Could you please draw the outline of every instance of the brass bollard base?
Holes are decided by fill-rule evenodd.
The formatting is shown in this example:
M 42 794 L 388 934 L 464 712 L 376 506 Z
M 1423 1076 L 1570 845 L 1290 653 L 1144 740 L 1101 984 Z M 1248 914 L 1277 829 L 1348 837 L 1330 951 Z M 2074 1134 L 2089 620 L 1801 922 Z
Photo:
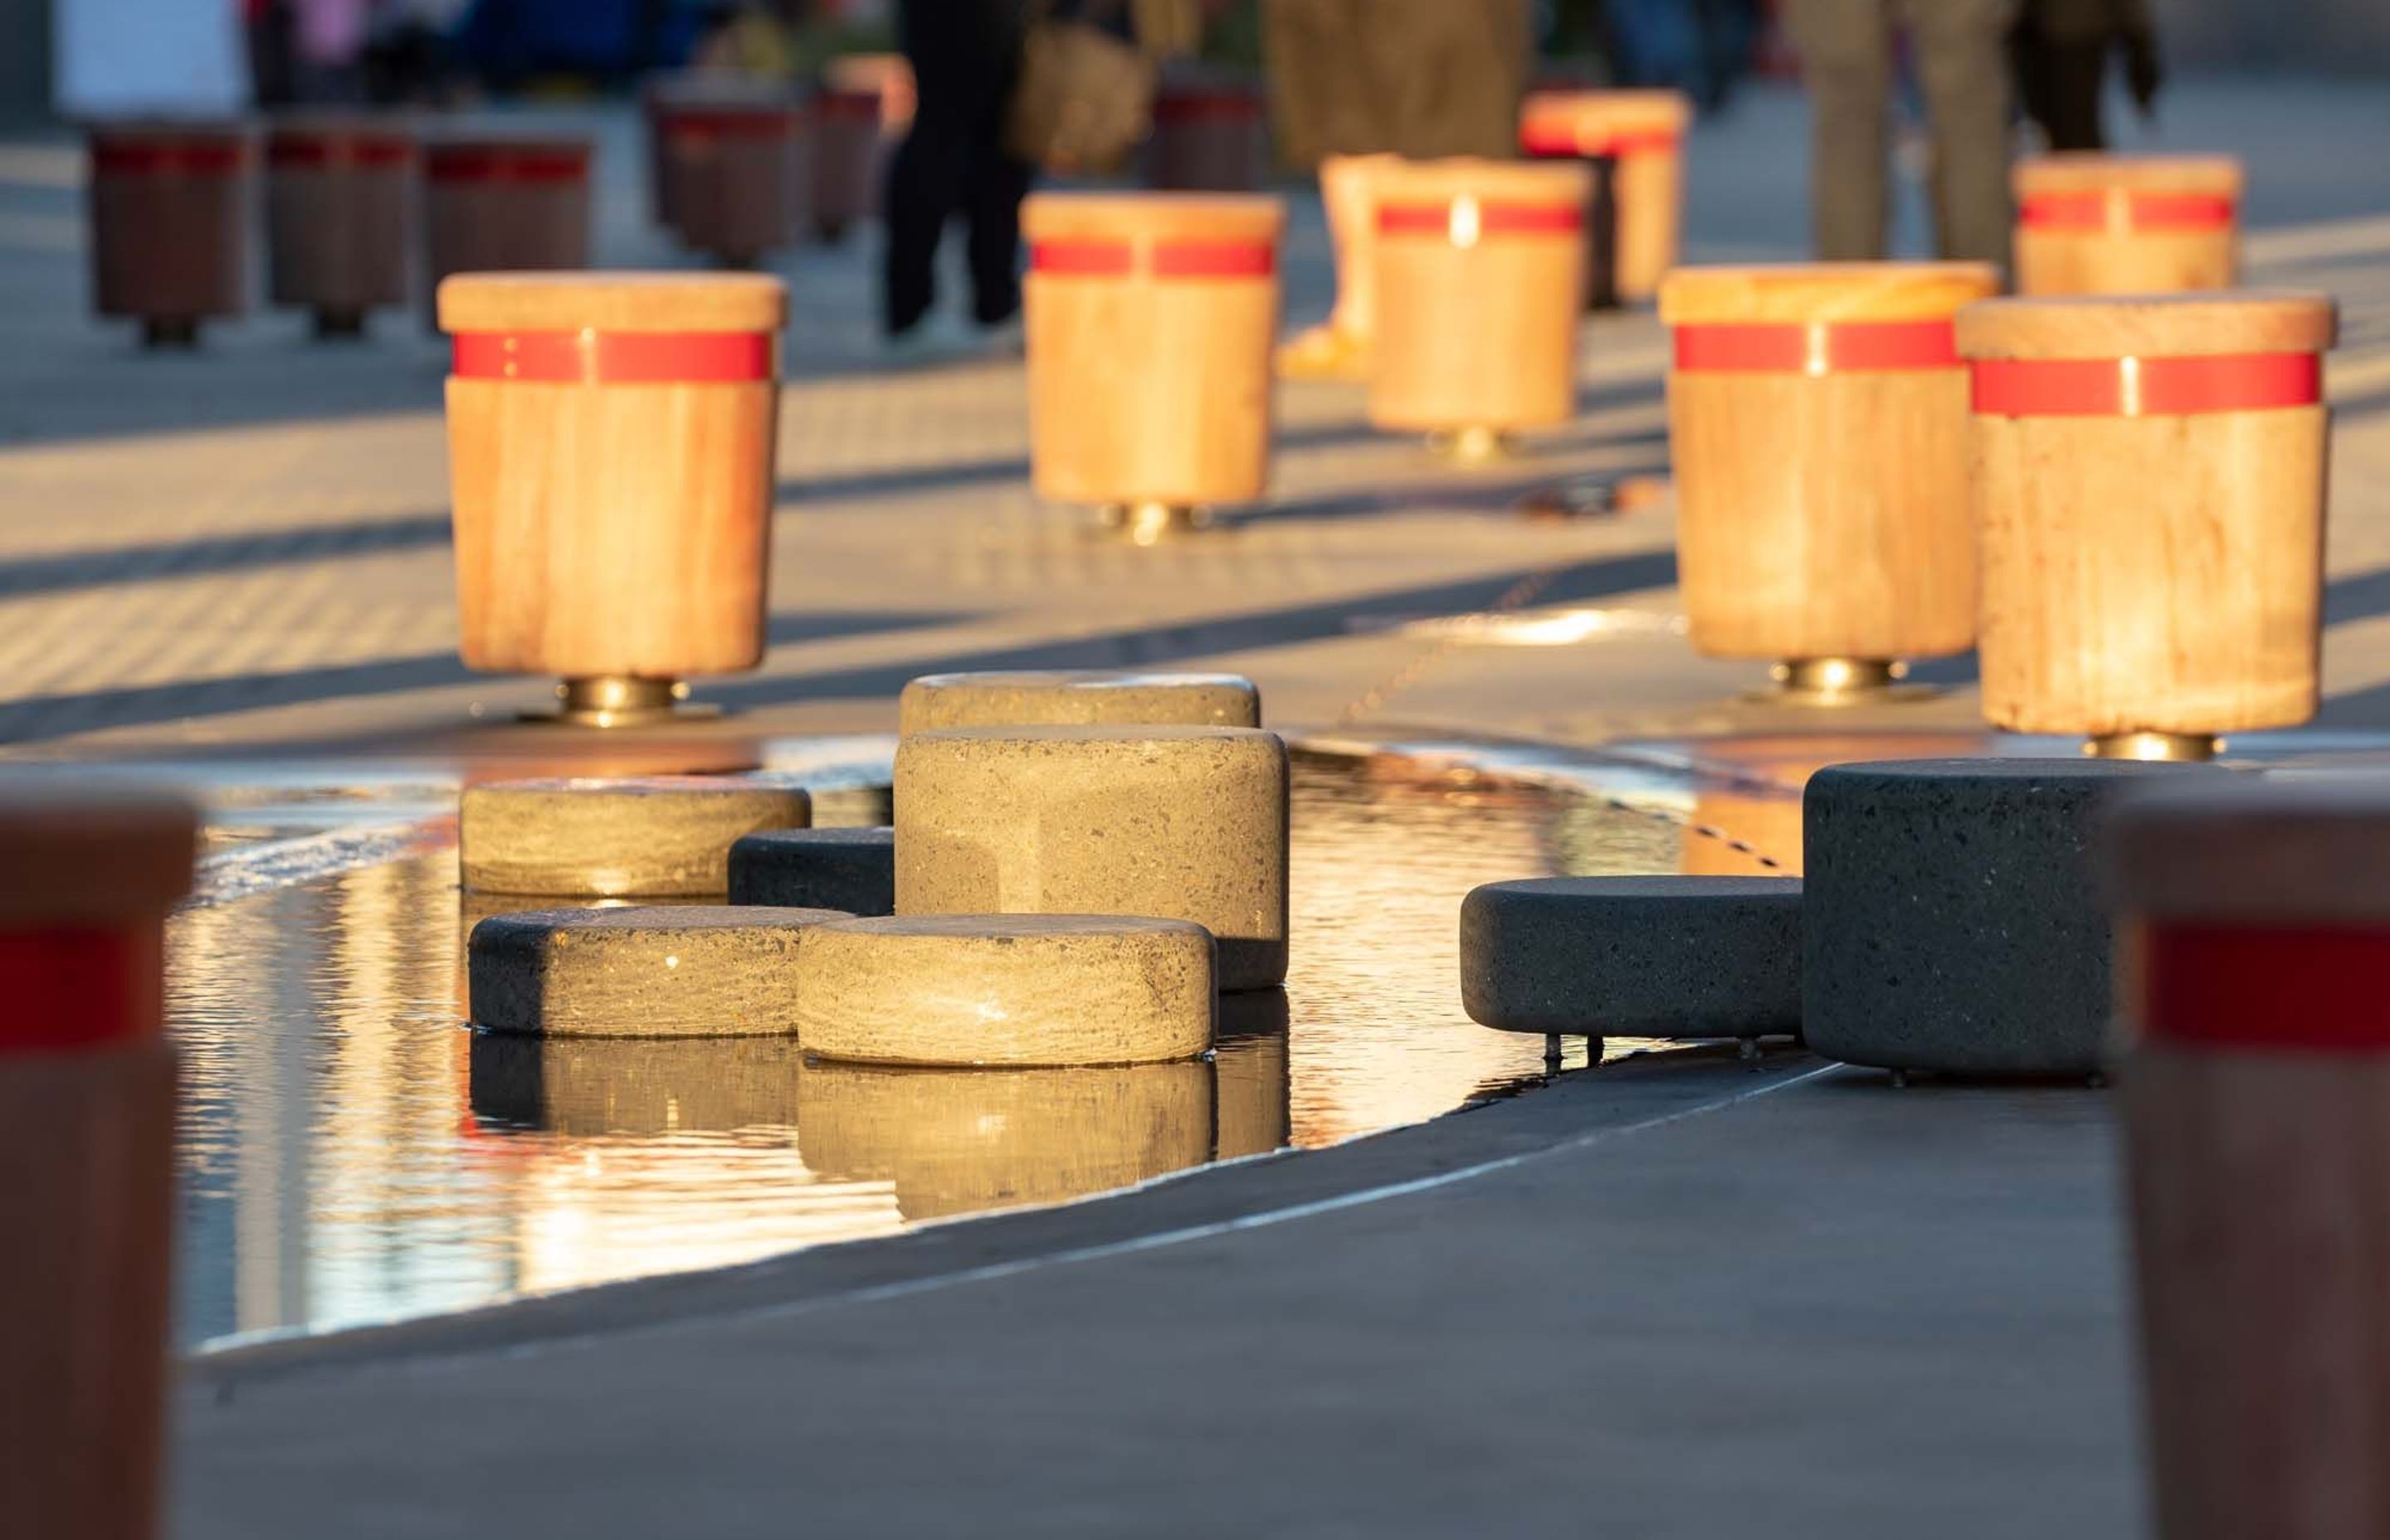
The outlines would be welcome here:
M 148 317 L 142 322 L 142 344 L 148 350 L 189 350 L 197 347 L 199 340 L 199 323 L 196 317 Z
M 524 712 L 521 720 L 584 727 L 614 728 L 704 720 L 722 714 L 719 706 L 688 704 L 686 681 L 615 675 L 598 675 L 564 679 L 556 687 L 559 707 L 551 711 Z
M 1485 425 L 1432 431 L 1427 437 L 1427 445 L 1432 453 L 1458 464 L 1479 465 L 1491 463 L 1510 457 L 1515 446 L 1510 436 L 1498 429 Z
M 363 339 L 366 333 L 366 313 L 362 309 L 347 307 L 329 307 L 316 310 L 314 319 L 314 334 L 318 340 L 346 340 Z
M 1207 529 L 1213 521 L 1209 511 L 1196 507 L 1155 502 L 1107 505 L 1099 512 L 1103 527 L 1124 533 L 1131 544 L 1150 547 L 1166 539 Z
M 1934 686 L 1906 684 L 1907 663 L 1896 661 L 1841 658 L 1814 658 L 1783 661 L 1771 666 L 1772 687 L 1747 692 L 1745 699 L 1756 703 L 1829 708 L 1922 699 L 1940 693 Z
M 2130 731 L 2091 737 L 2084 743 L 2084 755 L 2107 759 L 2199 763 L 2212 760 L 2223 748 L 2223 739 L 2213 735 L 2152 731 Z

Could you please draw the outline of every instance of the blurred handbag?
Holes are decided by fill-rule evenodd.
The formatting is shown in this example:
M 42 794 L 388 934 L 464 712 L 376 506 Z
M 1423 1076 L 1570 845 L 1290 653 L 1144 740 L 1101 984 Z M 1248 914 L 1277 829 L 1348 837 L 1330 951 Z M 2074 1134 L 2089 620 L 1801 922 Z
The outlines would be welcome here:
M 1012 157 L 1062 173 L 1105 173 L 1118 169 L 1150 131 L 1156 76 L 1154 62 L 1143 51 L 1090 21 L 1047 15 L 1033 19 L 1025 33 L 1020 75 L 1008 111 L 1003 144 Z

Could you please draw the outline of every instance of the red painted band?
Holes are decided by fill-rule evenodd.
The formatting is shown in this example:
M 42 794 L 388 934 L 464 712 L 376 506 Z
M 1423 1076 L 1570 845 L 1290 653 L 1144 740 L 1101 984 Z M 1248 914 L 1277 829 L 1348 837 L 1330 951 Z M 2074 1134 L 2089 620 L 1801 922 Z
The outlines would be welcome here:
M 1674 327 L 1675 369 L 1679 372 L 1745 372 L 1794 373 L 1817 376 L 1845 372 L 1932 370 L 1960 367 L 1962 363 L 1955 349 L 1953 322 L 1946 319 L 1895 322 L 1701 324 Z
M 454 337 L 452 372 L 455 378 L 581 384 L 739 383 L 767 380 L 776 377 L 776 339 L 772 334 L 745 332 L 667 333 L 584 332 L 457 333 Z
M 445 182 L 489 182 L 562 183 L 585 180 L 589 157 L 586 151 L 559 152 L 530 150 L 467 148 L 433 148 L 427 153 L 427 170 L 431 180 Z
M 741 110 L 663 109 L 657 117 L 662 131 L 670 137 L 696 139 L 726 138 L 773 139 L 793 135 L 801 122 L 800 110 L 792 108 Z
M 0 1013 L 0 1055 L 97 1048 L 156 1034 L 161 1027 L 161 945 L 159 930 L 153 926 L 125 931 L 67 928 L 0 936 L 0 995 L 7 1007 Z
M 1478 201 L 1463 198 L 1446 204 L 1385 204 L 1379 211 L 1378 228 L 1382 235 L 1425 235 L 1444 237 L 1460 243 L 1473 218 L 1475 237 L 1505 235 L 1572 235 L 1583 230 L 1586 211 L 1579 205 L 1544 205 Z
M 2204 193 L 2138 191 L 2123 188 L 2031 194 L 2020 200 L 2019 218 L 2024 228 L 2057 233 L 2103 233 L 2119 235 L 2219 230 L 2233 224 L 2237 204 L 2231 197 Z
M 2183 357 L 2076 360 L 1974 360 L 1972 364 L 1972 409 L 1976 415 L 2002 417 L 2126 417 L 2195 415 L 2313 405 L 2322 400 L 2322 360 L 2315 353 L 2290 353 Z
M 1227 120 L 1250 122 L 1260 120 L 1264 106 L 1259 96 L 1234 94 L 1162 95 L 1153 103 L 1153 116 L 1157 122 L 1176 122 Z
M 850 119 L 867 119 L 876 122 L 882 116 L 882 102 L 880 93 L 865 91 L 823 92 L 816 97 L 816 107 L 826 117 Z
M 1245 278 L 1271 276 L 1276 271 L 1276 247 L 1265 242 L 1178 240 L 1151 243 L 1147 271 L 1156 278 Z M 1082 238 L 1036 241 L 1030 250 L 1030 271 L 1055 276 L 1127 277 L 1137 271 L 1137 246 L 1130 241 Z
M 380 168 L 400 166 L 412 162 L 416 148 L 409 140 L 392 138 L 302 137 L 276 137 L 269 141 L 266 159 L 274 166 L 310 168 L 336 168 L 341 167 Z
M 2263 929 L 2222 925 L 2150 924 L 2139 937 L 2139 1000 L 2132 1003 L 2142 1038 L 2177 1046 L 2349 1053 L 2390 1051 L 2390 993 L 2381 986 L 2390 972 L 2390 930 L 2322 928 Z
M 247 159 L 244 146 L 237 143 L 98 143 L 92 149 L 94 171 L 109 174 L 230 174 L 241 169 Z
M 1522 128 L 1521 148 L 1525 154 L 1545 158 L 1623 158 L 1645 154 L 1676 151 L 1680 144 L 1680 135 L 1672 130 L 1610 131 L 1597 130 L 1583 132 L 1567 125 L 1529 124 Z

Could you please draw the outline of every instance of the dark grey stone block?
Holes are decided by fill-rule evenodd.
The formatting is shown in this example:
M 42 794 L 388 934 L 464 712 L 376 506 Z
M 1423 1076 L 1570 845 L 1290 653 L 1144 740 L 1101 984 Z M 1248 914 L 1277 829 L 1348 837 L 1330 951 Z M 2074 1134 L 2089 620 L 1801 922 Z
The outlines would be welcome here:
M 2160 776 L 2226 775 L 2213 766 L 2084 759 L 1895 761 L 1825 767 L 1810 778 L 1804 797 L 1804 1033 L 1812 1050 L 1852 1064 L 1968 1074 L 2090 1074 L 2104 1065 L 2111 1007 L 2111 930 L 2098 896 L 2089 846 L 2101 808 L 2116 792 Z
M 731 848 L 729 859 L 729 901 L 734 905 L 840 909 L 860 917 L 886 917 L 894 914 L 894 846 L 893 828 L 819 828 L 771 831 L 740 839 Z
M 1482 886 L 1467 895 L 1460 914 L 1460 967 L 1464 1007 L 1473 1020 L 1504 1031 L 1600 1036 L 1742 1037 L 1799 1032 L 1802 882 L 1789 878 L 1650 876 L 1516 880 Z

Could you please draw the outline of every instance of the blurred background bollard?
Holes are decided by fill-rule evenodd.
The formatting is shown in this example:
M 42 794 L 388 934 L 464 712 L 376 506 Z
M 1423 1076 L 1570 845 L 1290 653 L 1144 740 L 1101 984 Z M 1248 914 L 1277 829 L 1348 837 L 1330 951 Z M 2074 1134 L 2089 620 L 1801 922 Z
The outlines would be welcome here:
M 193 809 L 177 800 L 146 795 L 0 791 L 0 1508 L 9 1535 L 145 1540 L 158 1534 L 174 1185 L 175 1055 L 161 1034 L 164 918 L 191 884 L 198 826 Z
M 2157 293 L 2229 288 L 2236 282 L 2239 262 L 2239 206 L 2243 175 L 2238 160 L 2221 156 L 2161 157 L 2066 152 L 2021 160 L 2011 173 L 2017 211 L 2014 255 L 2018 293 L 2030 296 Z
M 2154 1535 L 2163 1540 L 2351 1540 L 2390 1533 L 2390 1492 L 2380 1453 L 2390 1441 L 2390 1362 L 2379 1349 L 2384 1299 L 2390 1296 L 2390 1183 L 2384 1182 L 2384 1109 L 2390 1104 L 2390 1021 L 2382 993 L 2390 954 L 2390 779 L 2346 777 L 2304 783 L 2221 775 L 2124 801 L 2102 831 L 2108 892 L 2119 936 L 2117 1014 L 2129 1046 L 2122 1075 Z
M 767 254 L 790 245 L 810 222 L 814 150 L 804 105 L 785 88 L 760 84 L 742 89 L 698 79 L 658 89 L 648 96 L 646 118 L 653 144 L 648 162 L 658 183 L 651 200 L 661 218 L 687 246 L 729 268 L 753 267 Z
M 463 659 L 474 670 L 561 674 L 562 721 L 610 727 L 666 718 L 685 695 L 687 675 L 746 671 L 761 660 L 776 454 L 778 335 L 785 321 L 785 287 L 765 276 L 655 274 L 469 274 L 444 281 L 438 294 L 439 320 L 455 343 L 446 404 Z
M 1769 660 L 1780 687 L 1772 698 L 1794 704 L 1841 704 L 1885 698 L 1911 658 L 1961 653 L 1972 644 L 1976 621 L 1976 541 L 1968 495 L 1966 372 L 1954 345 L 1952 318 L 1962 306 L 1998 292 L 1998 276 L 1987 263 L 1855 263 L 1678 269 L 1663 283 L 1660 309 L 1675 338 L 1668 388 L 1672 451 L 1678 488 L 1681 579 L 1694 647 L 1709 656 Z
M 100 123 L 88 131 L 88 210 L 92 293 L 97 314 L 139 321 L 146 347 L 194 347 L 202 320 L 240 314 L 247 307 L 251 133 L 239 122 L 160 120 Z
M 1375 338 L 1368 392 L 1368 418 L 1381 430 L 1426 432 L 1439 448 L 1466 462 L 1496 457 L 1514 430 L 1564 425 L 1575 413 L 1578 321 L 1586 285 L 1585 216 L 1593 179 L 1583 165 L 1458 160 L 1389 164 L 1377 173 Z
M 442 138 L 425 146 L 425 283 L 434 301 L 433 328 L 439 329 L 435 299 L 443 279 L 458 273 L 572 270 L 588 266 L 592 217 L 591 142 L 572 137 L 523 138 L 475 135 Z
M 1691 101 L 1680 92 L 1662 90 L 1537 92 L 1530 96 L 1522 109 L 1520 148 L 1531 157 L 1592 161 L 1596 177 L 1588 236 L 1588 303 L 1596 309 L 1650 300 L 1677 261 L 1683 194 L 1682 137 L 1691 117 Z
M 1193 74 L 1165 70 L 1160 80 L 1152 107 L 1153 132 L 1146 151 L 1145 174 L 1149 186 L 1156 190 L 1242 193 L 1258 189 L 1267 177 L 1268 142 L 1264 93 L 1254 82 L 1214 73 Z
M 893 145 L 902 138 L 913 114 L 914 90 L 910 68 L 900 55 L 850 55 L 829 61 L 813 99 L 814 159 L 812 210 L 816 236 L 827 242 L 838 243 L 853 225 L 880 213 L 881 191 Z
M 2325 295 L 2250 292 L 2171 297 L 1990 301 L 1961 313 L 1956 336 L 1972 371 L 1973 486 L 1984 576 L 1979 648 L 1985 718 L 2005 730 L 2087 735 L 2092 753 L 2132 758 L 2208 758 L 2225 732 L 2303 724 L 2317 708 L 2329 414 L 2322 403 L 2322 353 L 2334 341 L 2336 307 Z
M 1031 262 L 1024 289 L 1034 482 L 1041 497 L 1099 507 L 1142 545 L 1202 520 L 1214 507 L 1256 501 L 1266 490 L 1271 447 L 1271 351 L 1279 315 L 1278 249 L 1285 214 L 1278 200 L 1261 196 L 1043 194 L 1029 199 L 1022 212 Z
M 311 311 L 319 339 L 362 337 L 370 310 L 406 304 L 410 212 L 417 149 L 411 130 L 398 119 L 374 115 L 311 114 L 273 122 L 266 139 L 269 297 L 274 305 Z

